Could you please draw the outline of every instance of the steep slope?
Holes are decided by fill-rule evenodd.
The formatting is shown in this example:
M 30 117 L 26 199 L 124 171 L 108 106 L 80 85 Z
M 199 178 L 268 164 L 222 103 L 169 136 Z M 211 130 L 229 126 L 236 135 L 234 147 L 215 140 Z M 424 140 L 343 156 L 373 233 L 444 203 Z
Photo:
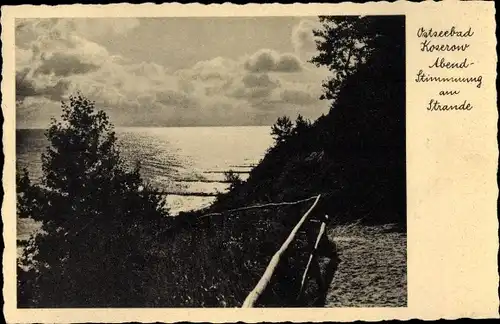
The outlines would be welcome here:
M 278 143 L 270 149 L 260 164 L 253 169 L 247 181 L 219 199 L 213 207 L 215 211 L 259 201 L 284 201 L 304 198 L 320 193 L 326 194 L 328 203 L 324 206 L 328 212 L 339 220 L 347 221 L 362 218 L 371 223 L 383 223 L 390 222 L 405 223 L 406 187 L 405 164 L 405 86 L 404 59 L 394 60 L 390 64 L 381 61 L 381 57 L 376 55 L 346 81 L 340 92 L 338 101 L 333 104 L 329 114 L 321 117 L 309 127 L 302 129 L 282 143 Z M 394 58 L 405 56 L 395 53 Z

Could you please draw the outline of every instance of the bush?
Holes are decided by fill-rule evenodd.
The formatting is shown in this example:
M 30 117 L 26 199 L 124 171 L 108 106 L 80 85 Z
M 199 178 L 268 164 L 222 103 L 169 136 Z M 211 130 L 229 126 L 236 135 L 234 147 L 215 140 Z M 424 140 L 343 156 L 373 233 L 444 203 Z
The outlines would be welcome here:
M 17 205 L 19 217 L 29 217 L 42 223 L 42 234 L 31 239 L 23 254 L 23 266 L 28 267 L 29 271 L 19 271 L 20 306 L 105 306 L 134 304 L 134 300 L 140 300 L 143 294 L 140 274 L 145 268 L 144 250 L 167 221 L 168 211 L 162 198 L 150 193 L 149 187 L 141 179 L 138 167 L 130 171 L 125 168 L 115 144 L 116 139 L 113 127 L 104 112 L 96 110 L 93 102 L 78 94 L 70 97 L 69 103 L 62 103 L 62 121 L 53 120 L 45 135 L 50 143 L 42 157 L 43 178 L 40 185 L 32 184 L 25 170 L 17 179 Z
M 224 172 L 224 181 L 228 183 L 230 183 L 229 190 L 232 190 L 237 187 L 241 185 L 242 185 L 243 181 L 238 173 L 234 172 L 233 170 L 229 170 Z

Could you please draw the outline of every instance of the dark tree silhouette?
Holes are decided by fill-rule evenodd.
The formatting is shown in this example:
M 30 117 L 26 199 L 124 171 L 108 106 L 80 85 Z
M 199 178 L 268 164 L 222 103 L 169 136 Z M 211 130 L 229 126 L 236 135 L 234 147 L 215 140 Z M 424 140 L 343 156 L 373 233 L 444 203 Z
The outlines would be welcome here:
M 229 190 L 235 190 L 233 189 L 240 186 L 243 184 L 243 180 L 241 179 L 240 175 L 232 170 L 229 170 L 224 172 L 224 180 L 229 183 L 230 183 L 229 188 Z
M 329 113 L 319 118 L 307 127 L 300 116 L 294 123 L 281 121 L 287 127 L 279 127 L 291 131 L 292 136 L 279 136 L 283 140 L 270 149 L 262 161 L 251 172 L 243 187 L 236 194 L 250 199 L 285 200 L 299 199 L 319 193 L 335 193 L 329 198 L 324 198 L 325 207 L 342 216 L 343 220 L 350 221 L 361 218 L 368 222 L 378 223 L 393 222 L 406 223 L 405 126 L 405 42 L 404 16 L 369 16 L 364 17 L 322 17 L 324 24 L 337 23 L 337 29 L 329 34 L 323 30 L 326 39 L 318 43 L 319 51 L 317 65 L 328 67 L 335 79 L 334 69 L 343 69 L 349 52 L 358 58 L 352 61 L 344 78 L 335 83 L 324 84 L 325 97 L 335 93 L 336 97 L 330 107 Z M 350 51 L 348 46 L 356 40 L 367 45 Z
M 320 99 L 336 99 L 340 86 L 344 80 L 355 72 L 359 65 L 366 62 L 375 49 L 375 42 L 377 41 L 378 31 L 375 25 L 378 22 L 372 17 L 350 16 L 320 16 L 319 19 L 322 24 L 322 28 L 313 31 L 317 41 L 316 41 L 319 54 L 312 58 L 311 62 L 318 66 L 325 66 L 332 72 L 332 76 L 328 79 L 324 81 L 323 86 L 325 90 Z
M 60 121 L 53 120 L 46 134 L 49 144 L 43 156 L 43 177 L 40 185 L 32 184 L 26 171 L 18 178 L 18 211 L 21 217 L 29 217 L 42 223 L 43 234 L 33 237 L 24 252 L 24 265 L 32 270 L 19 272 L 22 296 L 19 301 L 20 305 L 59 306 L 94 306 L 125 305 L 141 298 L 141 287 L 139 275 L 145 264 L 143 249 L 167 220 L 168 213 L 164 199 L 152 194 L 141 178 L 138 167 L 131 171 L 126 169 L 117 149 L 115 133 L 105 113 L 96 110 L 93 102 L 78 94 L 70 97 L 69 103 L 62 103 L 62 117 Z M 26 291 L 32 292 L 29 297 Z
M 311 127 L 311 122 L 307 119 L 306 119 L 300 114 L 299 114 L 296 119 L 295 122 L 294 133 L 296 134 L 300 134 Z
M 337 156 L 337 178 L 342 189 L 337 201 L 345 201 L 345 208 L 349 208 L 352 215 L 359 215 L 367 220 L 382 222 L 392 221 L 404 224 L 406 220 L 406 182 L 405 159 L 405 46 L 404 17 L 398 16 L 359 17 L 351 26 L 358 26 L 354 31 L 365 30 L 364 34 L 370 36 L 363 40 L 369 50 L 364 63 L 360 64 L 339 85 L 329 84 L 325 85 L 325 94 L 338 93 L 337 99 L 332 104 L 330 113 L 317 121 L 316 126 L 321 132 L 321 145 L 325 148 L 326 152 Z M 337 63 L 331 63 L 323 45 L 320 49 L 322 61 L 317 63 L 331 68 Z M 328 18 L 327 21 L 336 21 L 337 18 Z M 354 37 L 349 34 L 348 39 Z
M 282 116 L 277 119 L 276 123 L 272 125 L 271 131 L 271 135 L 272 135 L 276 143 L 284 142 L 287 138 L 291 136 L 293 132 L 293 124 L 291 120 L 286 116 Z

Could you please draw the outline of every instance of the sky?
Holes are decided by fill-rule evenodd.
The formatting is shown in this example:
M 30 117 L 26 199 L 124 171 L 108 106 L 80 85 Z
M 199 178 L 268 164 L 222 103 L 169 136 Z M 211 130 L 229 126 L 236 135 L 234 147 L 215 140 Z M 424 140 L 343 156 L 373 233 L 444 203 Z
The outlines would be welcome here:
M 116 126 L 215 126 L 272 125 L 279 116 L 287 115 L 293 118 L 299 113 L 308 118 L 313 119 L 328 111 L 328 102 L 319 100 L 322 91 L 321 82 L 329 76 L 327 68 L 318 68 L 307 62 L 316 52 L 312 29 L 320 27 L 316 17 L 236 17 L 194 18 L 105 18 L 16 19 L 16 115 L 18 128 L 46 128 L 51 118 L 61 115 L 61 102 L 77 91 L 96 102 L 96 107 L 105 111 Z

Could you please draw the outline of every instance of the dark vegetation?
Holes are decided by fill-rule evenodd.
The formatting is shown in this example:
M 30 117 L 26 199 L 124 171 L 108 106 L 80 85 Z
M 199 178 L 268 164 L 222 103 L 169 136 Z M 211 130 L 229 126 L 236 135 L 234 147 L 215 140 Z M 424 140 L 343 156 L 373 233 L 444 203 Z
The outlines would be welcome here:
M 327 65 L 332 71 L 348 65 L 347 70 L 324 83 L 325 93 L 338 92 L 338 97 L 331 107 L 330 112 L 311 123 L 299 116 L 294 124 L 286 117 L 280 118 L 272 128 L 276 143 L 260 163 L 254 168 L 245 184 L 237 187 L 229 194 L 220 198 L 218 206 L 223 209 L 250 201 L 291 201 L 322 193 L 329 195 L 325 208 L 337 217 L 337 221 L 350 221 L 364 218 L 366 222 L 377 223 L 396 222 L 404 225 L 406 221 L 405 136 L 405 72 L 404 49 L 404 19 L 399 17 L 371 17 L 346 19 L 342 17 L 334 20 L 340 27 L 336 29 L 326 28 L 327 32 L 317 33 L 328 40 L 342 38 L 342 44 L 359 38 L 367 44 L 364 55 L 359 49 L 351 52 L 350 47 L 327 41 L 319 44 L 319 48 L 324 50 L 312 61 L 318 65 Z M 359 63 L 355 67 L 333 58 L 357 55 Z M 345 53 L 339 53 L 339 48 L 343 48 Z M 330 47 L 336 51 L 327 51 Z
M 31 265 L 30 271 L 18 270 L 18 303 L 20 307 L 124 307 L 140 306 L 159 307 L 239 307 L 262 275 L 268 263 L 312 201 L 295 205 L 226 213 L 230 209 L 262 203 L 301 200 L 321 193 L 323 197 L 315 216 L 328 214 L 335 223 L 348 222 L 362 218 L 365 223 L 397 223 L 404 229 L 406 225 L 404 17 L 321 17 L 325 29 L 317 32 L 320 54 L 311 61 L 332 71 L 332 78 L 325 81 L 325 99 L 335 99 L 329 113 L 312 122 L 299 117 L 293 122 L 286 117 L 280 118 L 271 130 L 276 142 L 244 182 L 234 173 L 225 174 L 231 184 L 229 192 L 218 196 L 216 202 L 206 210 L 181 214 L 176 217 L 169 217 L 163 200 L 143 182 L 138 169 L 126 171 L 116 149 L 114 133 L 105 115 L 94 110 L 93 103 L 78 95 L 63 107 L 63 123 L 54 122 L 47 133 L 50 144 L 43 158 L 43 185 L 33 185 L 26 173 L 18 178 L 18 214 L 43 221 L 44 234 L 32 238 L 25 250 L 23 263 Z M 290 248 L 285 261 L 281 265 L 258 304 L 267 306 L 297 305 L 295 298 L 311 245 L 320 223 L 309 222 Z M 315 293 L 313 285 L 306 295 Z
M 140 279 L 140 273 L 147 265 L 144 261 L 143 251 L 165 226 L 168 214 L 165 203 L 160 197 L 150 194 L 146 184 L 142 181 L 138 167 L 131 171 L 126 170 L 115 145 L 116 138 L 107 117 L 102 111 L 96 112 L 93 103 L 79 95 L 71 97 L 69 104 L 63 104 L 62 122 L 53 121 L 46 134 L 50 144 L 42 157 L 44 176 L 40 185 L 32 184 L 26 171 L 17 176 L 17 209 L 20 217 L 28 217 L 41 222 L 43 234 L 31 238 L 25 249 L 23 263 L 33 268 L 27 272 L 20 271 L 18 296 L 19 304 L 27 303 L 36 306 L 65 305 L 106 305 L 110 303 L 129 305 L 142 301 Z

